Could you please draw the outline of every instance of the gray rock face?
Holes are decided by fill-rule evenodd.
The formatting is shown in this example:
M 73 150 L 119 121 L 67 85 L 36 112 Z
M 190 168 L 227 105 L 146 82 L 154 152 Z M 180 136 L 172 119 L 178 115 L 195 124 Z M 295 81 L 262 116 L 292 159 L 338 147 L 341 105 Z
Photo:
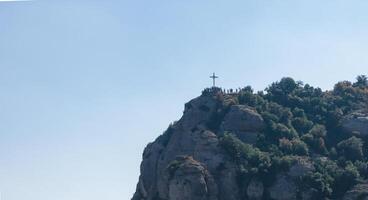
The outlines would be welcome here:
M 296 200 L 297 198 L 297 188 L 295 184 L 288 176 L 284 175 L 278 175 L 276 181 L 273 186 L 269 189 L 270 197 L 275 200 Z
M 171 169 L 169 181 L 169 200 L 186 200 L 190 199 L 195 200 L 217 200 L 217 186 L 209 172 L 205 168 L 202 164 L 196 161 L 191 157 L 181 157 L 174 161 L 175 169 Z
M 295 162 L 286 173 L 279 174 L 276 176 L 276 180 L 269 189 L 269 193 L 271 198 L 275 200 L 294 200 L 298 199 L 298 193 L 297 182 L 300 177 L 302 177 L 315 170 L 313 163 L 308 157 L 298 156 L 294 156 Z M 313 195 L 316 192 L 312 189 L 304 191 L 300 191 L 300 199 L 312 199 Z
M 275 200 L 296 200 L 298 196 L 297 181 L 300 177 L 302 177 L 315 170 L 313 163 L 308 157 L 298 156 L 294 156 L 295 162 L 286 173 L 276 175 L 276 180 L 269 189 L 269 193 L 271 198 Z M 312 199 L 313 195 L 315 191 L 311 189 L 312 190 L 301 191 L 301 199 Z
M 262 118 L 253 108 L 243 105 L 233 105 L 230 109 L 225 118 L 221 126 L 221 130 L 230 132 L 236 135 L 240 139 L 244 142 L 252 144 L 256 143 L 257 137 L 257 133 L 263 130 L 264 126 L 264 122 Z
M 193 199 L 204 200 L 236 200 L 240 198 L 240 194 L 236 179 L 237 177 L 236 168 L 219 146 L 219 141 L 217 135 L 209 130 L 206 124 L 217 111 L 218 104 L 223 103 L 221 95 L 207 95 L 196 98 L 188 103 L 187 102 L 183 117 L 168 130 L 164 135 L 159 137 L 156 141 L 148 145 L 144 152 L 141 167 L 141 174 L 133 200 L 189 200 Z M 168 168 L 172 162 L 176 160 L 178 156 L 182 156 L 190 158 L 183 161 L 173 174 L 168 173 Z
M 315 168 L 313 164 L 308 158 L 304 157 L 298 157 L 298 158 L 295 164 L 292 166 L 291 167 L 288 173 L 289 176 L 294 178 L 297 177 L 303 176 L 307 174 L 307 173 L 315 170 Z
M 301 199 L 304 200 L 309 200 L 314 199 L 313 197 L 319 192 L 315 189 L 311 188 L 310 189 L 303 191 L 301 191 Z
M 357 111 L 345 117 L 342 122 L 342 127 L 347 131 L 354 134 L 362 136 L 367 136 L 368 134 L 368 112 L 364 111 Z
M 264 187 L 262 182 L 259 180 L 255 178 L 253 179 L 252 179 L 248 185 L 247 190 L 246 190 L 248 198 L 251 200 L 261 200 L 263 196 L 264 191 Z
M 368 183 L 363 183 L 355 186 L 344 195 L 343 200 L 368 200 Z
M 185 105 L 185 109 L 184 114 L 180 121 L 182 127 L 187 128 L 191 128 L 196 126 L 199 124 L 203 124 L 207 122 L 212 115 L 216 110 L 217 108 L 217 104 L 221 102 L 213 96 L 201 96 L 199 97 L 194 99 L 189 102 Z
M 219 199 L 224 200 L 236 200 L 240 199 L 241 193 L 240 194 L 240 189 L 237 183 L 237 174 L 236 167 L 233 163 L 226 162 L 224 168 L 225 169 L 220 170 L 218 178 L 219 195 Z

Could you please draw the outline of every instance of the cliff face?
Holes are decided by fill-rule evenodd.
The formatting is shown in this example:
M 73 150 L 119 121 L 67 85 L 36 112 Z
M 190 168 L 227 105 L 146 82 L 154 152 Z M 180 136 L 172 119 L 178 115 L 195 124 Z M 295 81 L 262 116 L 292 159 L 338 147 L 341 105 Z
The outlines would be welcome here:
M 176 123 L 169 127 L 167 131 L 154 142 L 149 144 L 146 148 L 143 154 L 143 161 L 141 165 L 141 174 L 133 200 L 186 199 L 216 199 L 219 193 L 218 183 L 215 179 L 224 177 L 219 176 L 217 168 L 226 160 L 223 152 L 218 146 L 218 137 L 214 132 L 210 131 L 206 124 L 217 110 L 219 104 L 223 103 L 219 96 L 202 96 L 193 100 L 186 104 L 183 117 Z M 227 193 L 234 193 L 231 188 Z M 228 180 L 230 184 L 236 180 Z M 234 179 L 234 177 L 229 177 L 226 179 Z M 233 187 L 229 185 L 225 187 Z
M 322 161 L 330 158 L 320 156 L 292 155 L 293 162 L 284 170 L 271 172 L 271 165 L 267 166 L 268 173 L 254 173 L 246 177 L 242 176 L 242 163 L 252 162 L 245 160 L 240 161 L 220 144 L 225 133 L 231 133 L 246 145 L 255 146 L 261 133 L 265 132 L 266 124 L 261 114 L 253 107 L 238 103 L 238 94 L 225 94 L 219 90 L 206 93 L 192 100 L 185 105 L 184 113 L 181 119 L 170 126 L 164 134 L 159 137 L 145 148 L 141 165 L 141 173 L 135 194 L 131 200 L 211 200 L 272 199 L 278 200 L 297 199 L 315 199 L 317 190 L 300 184 L 303 176 L 316 170 L 314 163 L 317 159 Z M 358 131 L 362 134 L 366 134 L 367 121 L 362 114 L 358 116 L 352 115 L 345 118 L 343 127 L 351 132 Z M 354 191 L 368 186 L 362 183 L 348 192 L 346 199 L 351 199 L 357 195 Z M 264 163 L 270 163 L 267 159 Z M 272 173 L 272 177 L 267 176 Z

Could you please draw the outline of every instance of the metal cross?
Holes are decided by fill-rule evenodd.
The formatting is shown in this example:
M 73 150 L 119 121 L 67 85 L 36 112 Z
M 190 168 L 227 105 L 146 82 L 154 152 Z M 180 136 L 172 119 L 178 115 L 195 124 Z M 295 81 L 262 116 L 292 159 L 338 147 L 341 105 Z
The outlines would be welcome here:
M 216 87 L 215 82 L 216 78 L 220 78 L 214 74 L 216 73 L 213 73 L 212 77 L 211 75 L 210 78 L 213 79 L 213 87 Z

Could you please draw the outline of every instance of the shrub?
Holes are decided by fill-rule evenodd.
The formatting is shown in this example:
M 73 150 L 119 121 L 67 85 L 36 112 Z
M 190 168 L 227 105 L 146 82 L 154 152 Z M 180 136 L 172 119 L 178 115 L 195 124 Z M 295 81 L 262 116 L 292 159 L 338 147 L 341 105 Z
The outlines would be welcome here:
M 316 198 L 322 198 L 322 197 L 331 195 L 332 191 L 331 183 L 333 182 L 332 178 L 329 175 L 318 172 L 312 172 L 305 176 L 303 182 L 307 184 L 310 187 L 315 189 L 320 192 L 319 193 Z
M 250 167 L 265 169 L 269 166 L 270 166 L 270 160 L 269 156 L 265 153 L 256 148 L 249 144 L 245 144 L 234 135 L 233 134 L 225 133 L 223 137 L 221 138 L 220 143 L 220 144 L 237 163 L 243 165 L 247 165 Z
M 302 141 L 298 139 L 295 139 L 289 140 L 285 138 L 283 138 L 279 140 L 279 147 L 283 152 L 287 154 L 302 155 L 308 155 L 308 148 L 306 144 Z

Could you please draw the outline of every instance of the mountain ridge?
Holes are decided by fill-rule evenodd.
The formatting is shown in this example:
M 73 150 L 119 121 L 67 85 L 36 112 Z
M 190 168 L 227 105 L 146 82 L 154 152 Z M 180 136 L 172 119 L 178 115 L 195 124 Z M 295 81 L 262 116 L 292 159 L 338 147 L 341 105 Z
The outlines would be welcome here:
M 284 78 L 272 84 L 263 92 L 254 93 L 251 87 L 247 86 L 239 90 L 227 92 L 215 87 L 203 90 L 202 95 L 186 103 L 183 115 L 180 120 L 171 125 L 163 134 L 145 148 L 141 165 L 141 174 L 132 200 L 225 200 L 252 199 L 351 199 L 362 198 L 368 195 L 364 188 L 368 187 L 366 183 L 368 173 L 366 140 L 368 125 L 367 101 L 368 97 L 368 82 L 366 76 L 358 76 L 357 81 L 353 83 L 346 81 L 337 83 L 333 90 L 324 92 L 320 89 L 296 81 L 291 78 Z

